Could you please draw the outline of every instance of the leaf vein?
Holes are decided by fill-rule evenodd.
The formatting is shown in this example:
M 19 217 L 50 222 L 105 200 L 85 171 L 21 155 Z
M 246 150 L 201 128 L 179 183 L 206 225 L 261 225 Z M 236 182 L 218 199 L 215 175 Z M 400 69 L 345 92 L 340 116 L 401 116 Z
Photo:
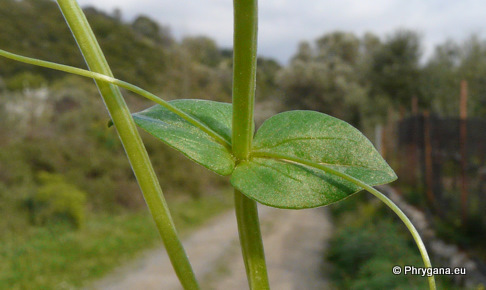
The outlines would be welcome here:
M 308 140 L 310 141 L 315 140 L 337 140 L 348 141 L 356 143 L 358 143 L 358 141 L 353 139 L 336 137 L 298 137 L 296 138 L 295 138 L 283 140 L 274 144 L 270 146 L 266 146 L 262 147 L 265 149 L 269 149 L 277 147 L 286 143 L 293 142 L 293 141 Z

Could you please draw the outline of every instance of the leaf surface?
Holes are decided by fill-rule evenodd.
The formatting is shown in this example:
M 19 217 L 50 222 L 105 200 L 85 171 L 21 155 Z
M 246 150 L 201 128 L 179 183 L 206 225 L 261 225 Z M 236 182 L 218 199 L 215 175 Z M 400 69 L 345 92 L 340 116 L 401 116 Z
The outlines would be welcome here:
M 264 204 L 275 207 L 284 208 L 308 208 L 326 205 L 343 199 L 360 190 L 359 187 L 341 178 L 310 166 L 286 161 L 285 157 L 301 159 L 317 164 L 321 164 L 354 177 L 370 185 L 375 185 L 388 183 L 396 179 L 395 173 L 383 159 L 366 137 L 348 123 L 322 113 L 310 111 L 290 111 L 276 115 L 265 121 L 255 135 L 252 152 L 254 157 L 248 161 L 239 163 L 232 175 L 231 181 L 234 186 L 247 196 Z
M 230 175 L 235 167 L 235 161 L 229 149 L 214 138 L 176 114 L 158 104 L 143 111 L 133 114 L 135 123 L 149 133 L 175 149 L 179 151 L 192 160 L 221 175 Z M 224 139 L 230 143 L 231 139 L 232 104 L 203 100 L 175 100 L 168 102 L 205 125 Z

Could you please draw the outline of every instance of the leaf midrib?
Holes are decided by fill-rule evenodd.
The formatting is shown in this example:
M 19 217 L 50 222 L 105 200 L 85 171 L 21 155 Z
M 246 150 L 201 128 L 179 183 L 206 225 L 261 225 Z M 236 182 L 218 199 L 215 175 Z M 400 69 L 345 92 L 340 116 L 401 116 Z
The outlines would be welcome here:
M 264 154 L 254 154 L 258 152 L 253 152 L 253 157 L 262 158 L 272 159 L 278 161 L 306 166 L 308 166 L 320 170 L 322 170 L 336 176 L 345 175 L 350 175 L 333 168 L 335 166 L 341 166 L 341 165 L 321 163 L 318 163 L 292 156 L 284 155 L 286 154 L 260 152 Z M 359 166 L 347 165 L 343 165 L 345 168 L 346 166 L 353 167 L 357 167 L 380 172 L 387 172 L 384 170 L 376 169 Z M 396 179 L 396 174 L 393 179 L 386 182 L 390 182 Z M 339 174 L 333 173 L 334 172 L 339 172 Z M 392 176 L 389 177 L 392 178 Z
M 223 140 L 227 140 L 227 143 L 224 143 L 210 135 L 205 131 L 200 128 L 195 126 L 182 116 L 176 115 L 183 120 L 187 124 L 196 129 L 194 132 L 198 132 L 200 134 L 204 134 L 208 136 L 212 139 L 219 145 L 220 145 L 230 152 L 229 147 L 227 147 L 232 145 L 225 137 L 213 130 L 205 123 L 201 120 L 195 116 L 191 114 L 191 117 L 206 127 Z M 177 128 L 184 129 L 184 123 L 176 121 L 170 124 L 161 120 L 160 119 L 145 115 L 141 112 L 142 113 L 136 113 L 132 115 L 138 118 L 147 121 L 155 123 L 162 124 L 167 127 L 171 126 Z
M 353 139 L 338 137 L 298 137 L 290 139 L 286 139 L 271 145 L 255 144 L 257 145 L 253 148 L 262 149 L 269 149 L 277 147 L 286 143 L 297 141 L 301 141 L 324 140 L 335 140 L 348 141 L 356 143 L 358 143 L 358 141 Z M 257 144 L 258 140 L 254 142 Z M 259 146 L 258 145 L 261 145 L 261 147 Z
M 283 161 L 284 160 L 292 161 L 293 162 L 300 165 L 305 165 L 300 162 L 293 160 L 297 158 L 301 160 L 305 160 L 297 157 L 288 155 L 258 150 L 252 152 L 251 157 L 271 159 Z M 383 170 L 379 168 L 366 167 L 366 166 L 361 165 L 347 164 L 343 164 L 320 162 L 314 162 L 309 160 L 308 162 L 311 162 L 320 165 L 333 167 L 334 166 L 358 168 L 379 172 L 383 172 Z M 273 157 L 275 156 L 279 155 L 278 156 L 280 157 Z

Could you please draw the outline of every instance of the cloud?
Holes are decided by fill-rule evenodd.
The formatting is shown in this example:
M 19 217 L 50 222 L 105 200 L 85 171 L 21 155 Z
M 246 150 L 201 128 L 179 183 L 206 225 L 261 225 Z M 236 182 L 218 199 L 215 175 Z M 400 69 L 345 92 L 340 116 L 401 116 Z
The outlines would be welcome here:
M 303 40 L 312 41 L 326 33 L 338 30 L 349 31 L 361 35 L 369 30 L 382 37 L 399 28 L 409 28 L 419 31 L 423 37 L 423 42 L 426 53 L 430 54 L 434 46 L 450 38 L 461 40 L 466 38 L 472 33 L 484 33 L 482 27 L 486 27 L 486 21 L 482 12 L 486 10 L 486 0 L 465 0 L 461 1 L 449 0 L 371 0 L 367 1 L 353 0 L 334 1 L 330 0 L 264 0 L 259 3 L 260 22 L 259 27 L 259 53 L 265 56 L 274 57 L 283 63 L 287 62 L 296 49 L 299 42 Z M 206 35 L 215 39 L 220 46 L 230 47 L 232 43 L 232 30 L 233 16 L 231 0 L 202 0 L 194 1 L 182 0 L 176 1 L 170 0 L 79 0 L 81 5 L 93 5 L 108 12 L 116 8 L 120 8 L 125 19 L 132 20 L 136 15 L 143 14 L 147 15 L 164 25 L 169 25 L 175 36 L 179 38 L 188 35 Z

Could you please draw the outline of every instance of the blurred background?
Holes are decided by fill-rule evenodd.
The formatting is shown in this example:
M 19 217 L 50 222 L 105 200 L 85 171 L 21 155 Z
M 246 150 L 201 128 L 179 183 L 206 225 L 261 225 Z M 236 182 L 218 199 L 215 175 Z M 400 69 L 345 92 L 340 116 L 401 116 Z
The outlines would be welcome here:
M 486 285 L 486 159 L 486 39 L 484 35 L 486 2 L 477 1 L 386 1 L 342 1 L 338 4 L 325 1 L 276 1 L 261 1 L 256 114 L 257 124 L 275 113 L 296 109 L 316 110 L 345 120 L 364 132 L 396 171 L 400 179 L 384 189 L 411 216 L 424 237 L 435 266 L 468 267 L 467 276 L 444 276 L 439 278 L 442 287 L 481 289 Z M 85 286 L 131 260 L 144 250 L 160 246 L 160 241 L 114 129 L 107 126 L 109 119 L 93 81 L 0 58 L 0 289 L 70 289 Z M 232 56 L 232 1 L 80 1 L 116 77 L 144 88 L 166 99 L 195 98 L 231 102 Z M 394 276 L 390 269 L 395 265 L 422 265 L 417 249 L 401 222 L 378 202 L 363 193 L 332 206 L 326 218 L 331 220 L 334 233 L 321 242 L 327 246 L 320 254 L 323 262 L 331 267 L 321 271 L 332 287 L 348 289 L 425 288 L 427 279 L 416 276 Z M 142 133 L 176 223 L 184 237 L 233 205 L 228 179 L 214 175 L 146 134 Z M 84 62 L 54 0 L 0 0 L 0 48 L 23 55 L 84 68 Z M 125 92 L 129 107 L 135 112 L 152 104 Z

